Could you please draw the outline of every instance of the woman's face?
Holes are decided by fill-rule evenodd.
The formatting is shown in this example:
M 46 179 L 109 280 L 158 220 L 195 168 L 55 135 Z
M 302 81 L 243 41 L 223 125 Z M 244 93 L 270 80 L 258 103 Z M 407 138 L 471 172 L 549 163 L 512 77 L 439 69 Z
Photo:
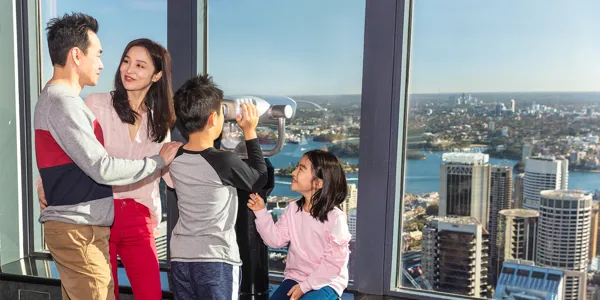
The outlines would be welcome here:
M 131 91 L 137 91 L 147 89 L 151 86 L 151 84 L 159 80 L 162 74 L 162 72 L 157 73 L 151 57 L 146 48 L 139 46 L 134 46 L 129 49 L 120 66 L 121 79 L 126 90 Z

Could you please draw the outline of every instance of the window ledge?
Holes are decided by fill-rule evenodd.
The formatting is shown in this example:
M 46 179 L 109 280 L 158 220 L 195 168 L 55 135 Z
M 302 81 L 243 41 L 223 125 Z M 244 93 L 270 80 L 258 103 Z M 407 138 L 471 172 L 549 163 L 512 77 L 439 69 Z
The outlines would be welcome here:
M 35 284 L 54 286 L 60 286 L 60 280 L 57 274 L 53 274 L 49 265 L 54 261 L 50 258 L 28 257 L 0 266 L 0 280 L 5 281 L 21 282 Z M 133 293 L 131 286 L 125 286 L 119 285 L 119 293 L 132 295 Z M 173 295 L 171 291 L 163 290 L 162 295 L 163 299 L 173 299 Z M 161 272 L 166 272 L 161 270 Z

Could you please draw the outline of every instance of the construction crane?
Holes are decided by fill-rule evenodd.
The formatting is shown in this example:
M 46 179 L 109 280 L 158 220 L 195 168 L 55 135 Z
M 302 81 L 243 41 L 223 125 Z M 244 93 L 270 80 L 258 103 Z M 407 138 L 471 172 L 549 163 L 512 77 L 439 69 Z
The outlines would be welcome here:
M 420 277 L 422 281 L 428 290 L 433 290 L 433 289 L 428 279 L 425 277 L 423 272 L 420 266 L 417 266 L 416 268 L 420 275 Z
M 412 276 L 406 269 L 402 268 L 403 273 L 408 279 L 415 288 L 419 289 L 423 289 L 423 288 Z M 433 290 L 433 289 L 429 281 L 423 275 L 423 273 L 419 266 L 416 269 L 419 273 L 421 275 L 420 277 L 423 284 L 427 290 Z
M 412 278 L 412 274 L 411 276 L 406 269 L 402 268 L 403 273 L 408 279 L 414 287 L 418 289 L 422 289 L 422 287 Z

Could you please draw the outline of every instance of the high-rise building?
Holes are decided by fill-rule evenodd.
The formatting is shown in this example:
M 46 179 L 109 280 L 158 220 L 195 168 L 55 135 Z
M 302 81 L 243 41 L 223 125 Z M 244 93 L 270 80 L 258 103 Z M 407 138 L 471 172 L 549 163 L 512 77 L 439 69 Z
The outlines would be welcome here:
M 423 228 L 422 231 L 421 258 L 421 263 L 423 275 L 427 281 L 434 282 L 436 277 L 437 259 L 437 222 L 439 221 L 433 221 L 430 225 Z
M 512 112 L 516 112 L 516 101 L 513 99 L 512 98 L 510 102 L 511 104 L 511 110 Z
M 588 267 L 588 261 L 592 214 L 592 195 L 581 191 L 573 190 L 548 190 L 540 192 L 539 220 L 535 259 L 537 265 L 556 267 L 574 271 L 585 272 Z M 577 277 L 567 276 L 565 292 L 565 299 L 584 299 L 587 281 Z
M 531 144 L 527 144 L 527 143 L 522 146 L 522 156 L 521 160 L 523 161 L 527 161 L 526 160 L 531 154 L 533 146 Z
M 516 176 L 515 181 L 515 185 L 513 197 L 513 202 L 511 208 L 516 209 L 524 208 L 523 207 L 524 179 L 525 175 L 526 174 L 522 173 Z
M 585 276 L 580 272 L 577 273 L 557 268 L 538 266 L 533 261 L 515 260 L 507 260 L 504 264 L 495 291 L 493 299 L 544 299 L 563 300 L 565 290 L 567 274 L 572 275 Z
M 273 219 L 276 223 L 278 221 L 285 211 L 285 208 L 274 207 L 270 212 Z
M 569 163 L 573 164 L 577 164 L 578 163 L 580 159 L 579 156 L 579 152 L 577 151 L 571 151 L 570 155 L 569 156 Z
M 498 222 L 499 212 L 511 208 L 512 186 L 512 168 L 503 166 L 491 166 L 491 172 L 489 206 L 490 206 L 489 221 L 486 228 L 489 232 L 490 246 L 490 256 L 488 269 L 489 273 L 488 278 L 491 285 L 495 287 L 498 272 L 499 272 L 498 262 L 499 256 L 499 250 L 498 245 L 495 241 L 497 240 Z
M 487 274 L 489 238 L 486 230 L 477 220 L 471 217 L 437 217 L 430 221 L 429 226 L 423 229 L 423 240 L 421 258 L 423 272 L 426 279 L 432 283 L 434 290 L 468 296 L 485 297 L 488 292 Z
M 356 208 L 352 209 L 351 209 L 348 215 L 348 226 L 352 237 L 351 240 L 354 241 L 356 240 Z
M 499 250 L 498 257 L 496 264 L 496 271 L 500 271 L 504 262 L 509 259 L 517 259 L 534 261 L 535 249 L 536 243 L 537 227 L 539 212 L 534 210 L 518 209 L 507 209 L 499 212 L 498 223 L 498 232 L 496 241 L 490 240 L 491 244 L 496 244 Z M 498 272 L 495 276 L 499 276 Z
M 568 160 L 564 159 L 556 159 L 553 157 L 531 157 L 526 160 L 525 168 L 523 208 L 536 210 L 539 208 L 540 192 L 544 190 L 564 190 L 568 189 Z
M 157 252 L 157 256 L 159 260 L 167 260 L 167 250 L 168 246 L 167 239 L 168 236 L 167 231 L 167 225 L 165 221 L 162 221 L 157 227 L 154 231 L 154 236 Z
M 592 211 L 591 230 L 590 235 L 589 258 L 590 261 L 597 256 L 598 243 L 600 242 L 599 238 L 598 238 L 600 222 L 600 203 L 596 202 L 593 202 L 592 207 Z
M 488 129 L 491 131 L 494 131 L 495 129 L 495 123 L 494 121 L 490 121 L 488 125 Z
M 347 187 L 347 194 L 346 198 L 344 202 L 341 206 L 343 211 L 348 215 L 349 215 L 350 210 L 357 208 L 357 194 L 358 190 L 356 184 L 348 184 Z
M 445 153 L 442 157 L 444 162 L 440 168 L 440 185 L 439 216 L 469 216 L 473 217 L 482 224 L 487 227 L 489 220 L 489 206 L 491 171 L 491 167 L 487 163 L 489 159 L 489 155 L 480 153 Z

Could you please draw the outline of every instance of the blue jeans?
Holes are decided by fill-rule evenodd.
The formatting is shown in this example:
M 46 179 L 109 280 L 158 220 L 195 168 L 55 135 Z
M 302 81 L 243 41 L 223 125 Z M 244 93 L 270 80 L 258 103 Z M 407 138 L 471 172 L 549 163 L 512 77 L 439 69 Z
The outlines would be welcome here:
M 331 287 L 327 286 L 322 288 L 318 290 L 314 290 L 310 291 L 304 295 L 301 299 L 304 300 L 335 300 L 339 298 L 339 295 Z M 269 299 L 272 300 L 288 300 L 291 298 L 287 294 L 292 287 L 298 284 L 295 280 L 286 279 L 281 283 L 277 289 Z
M 198 299 L 207 300 L 225 300 L 238 299 L 239 293 L 239 286 L 241 282 L 241 278 L 240 267 L 225 263 L 217 262 L 176 262 L 171 262 L 171 270 L 174 284 L 173 289 L 175 300 L 194 300 Z

